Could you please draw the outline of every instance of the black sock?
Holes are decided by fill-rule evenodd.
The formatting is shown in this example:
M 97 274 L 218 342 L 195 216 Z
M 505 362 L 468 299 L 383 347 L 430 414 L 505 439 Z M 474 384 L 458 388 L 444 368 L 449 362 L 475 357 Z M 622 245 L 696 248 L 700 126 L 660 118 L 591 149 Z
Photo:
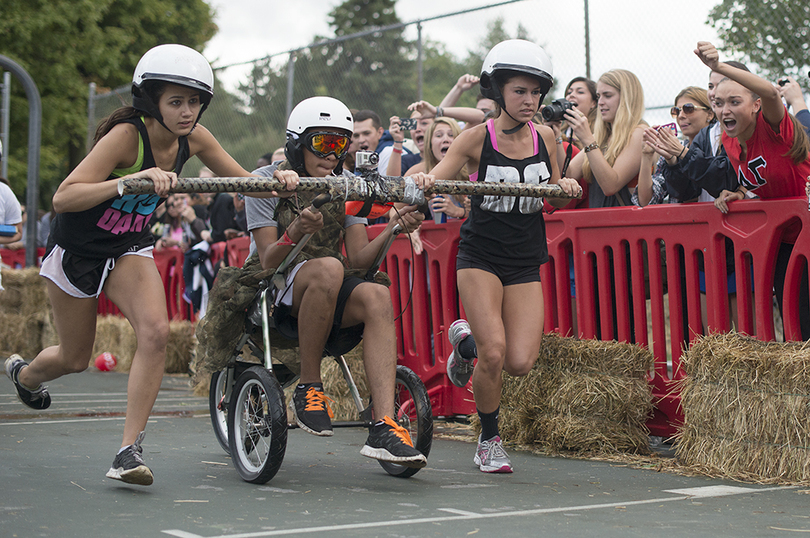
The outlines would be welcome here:
M 458 345 L 458 351 L 462 358 L 468 361 L 474 360 L 477 356 L 477 350 L 476 346 L 475 341 L 472 335 L 467 335 Z
M 499 409 L 491 413 L 484 413 L 479 410 L 477 410 L 480 420 L 482 428 L 481 440 L 488 440 L 499 435 L 498 422 Z

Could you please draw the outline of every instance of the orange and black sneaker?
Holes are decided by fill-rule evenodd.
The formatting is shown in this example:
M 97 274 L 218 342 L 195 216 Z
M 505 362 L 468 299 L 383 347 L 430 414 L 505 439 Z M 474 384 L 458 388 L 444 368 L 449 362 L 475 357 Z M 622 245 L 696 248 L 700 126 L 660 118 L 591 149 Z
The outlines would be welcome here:
M 383 420 L 375 424 L 370 430 L 369 436 L 360 453 L 364 456 L 413 468 L 421 468 L 426 466 L 426 457 L 413 446 L 409 432 L 386 415 Z
M 331 418 L 334 416 L 328 402 L 332 400 L 324 394 L 322 383 L 310 383 L 306 384 L 298 384 L 293 394 L 291 405 L 297 425 L 309 433 L 320 436 L 333 436 Z

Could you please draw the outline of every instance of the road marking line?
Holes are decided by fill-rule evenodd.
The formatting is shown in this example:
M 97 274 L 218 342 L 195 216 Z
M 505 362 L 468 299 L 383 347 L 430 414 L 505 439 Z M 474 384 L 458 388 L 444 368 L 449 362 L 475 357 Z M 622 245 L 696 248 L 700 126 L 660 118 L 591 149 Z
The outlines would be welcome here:
M 363 523 L 314 527 L 308 527 L 236 534 L 221 535 L 214 538 L 255 538 L 310 533 L 323 533 L 368 528 L 377 528 L 428 523 L 438 523 L 454 521 L 484 519 L 582 511 L 633 506 L 687 500 L 694 498 L 694 494 L 680 496 L 633 501 L 562 507 L 480 514 L 460 511 L 460 515 L 439 517 L 431 517 L 401 520 L 391 520 Z M 708 486 L 700 488 L 685 488 L 694 493 L 700 493 L 702 498 L 788 489 L 794 488 L 793 486 L 764 488 L 736 488 L 732 486 Z M 176 529 L 162 530 L 162 532 L 180 538 L 205 538 L 199 535 Z M 442 511 L 451 512 L 456 509 L 442 508 Z M 732 492 L 733 488 L 739 491 Z
M 440 508 L 437 510 L 459 515 L 470 516 L 477 516 L 481 514 L 457 509 L 449 508 Z

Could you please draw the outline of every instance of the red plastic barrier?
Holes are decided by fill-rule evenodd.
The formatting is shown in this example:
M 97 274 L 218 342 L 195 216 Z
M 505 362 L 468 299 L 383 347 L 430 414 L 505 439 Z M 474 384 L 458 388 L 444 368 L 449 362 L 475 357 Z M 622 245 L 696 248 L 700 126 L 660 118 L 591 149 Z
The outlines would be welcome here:
M 731 204 L 731 211 L 725 216 L 711 204 L 667 205 L 590 210 L 560 211 L 546 217 L 550 262 L 541 267 L 545 307 L 545 331 L 577 335 L 584 338 L 618 339 L 650 346 L 656 361 L 649 378 L 655 399 L 655 414 L 647 424 L 655 435 L 672 436 L 682 419 L 675 382 L 685 376 L 680 360 L 683 345 L 705 331 L 729 331 L 731 322 L 726 280 L 725 253 L 726 237 L 735 245 L 737 330 L 771 341 L 775 334 L 772 303 L 773 263 L 784 229 L 793 226 L 802 227 L 790 259 L 785 282 L 784 327 L 787 340 L 800 339 L 798 302 L 800 279 L 805 278 L 810 250 L 810 216 L 805 198 L 774 201 L 742 201 Z M 396 313 L 408 306 L 397 325 L 399 360 L 419 374 L 427 386 L 436 416 L 475 412 L 470 391 L 452 386 L 443 374 L 450 349 L 444 330 L 462 313 L 455 285 L 455 262 L 460 224 L 459 220 L 442 225 L 425 222 L 421 230 L 425 253 L 413 258 L 406 236 L 396 239 L 383 266 L 393 280 L 391 291 Z M 659 240 L 665 244 L 668 307 L 666 311 Z M 706 268 L 706 293 L 703 300 L 699 285 L 699 258 Z M 572 301 L 569 257 L 573 259 L 576 296 Z M 368 227 L 370 238 L 378 235 L 384 225 Z M 701 302 L 706 303 L 706 316 L 701 312 Z M 648 303 L 645 289 L 651 289 Z
M 460 388 L 454 386 L 446 376 L 446 360 L 452 350 L 446 335 L 449 325 L 461 316 L 455 277 L 455 264 L 461 221 L 452 220 L 447 223 L 438 225 L 426 220 L 420 230 L 424 251 L 418 256 L 414 257 L 408 237 L 401 234 L 392 244 L 382 268 L 392 279 L 391 291 L 395 314 L 403 313 L 396 321 L 399 363 L 409 367 L 418 374 L 427 387 L 435 416 L 449 416 L 476 412 L 470 387 Z M 368 226 L 369 238 L 376 237 L 385 225 Z
M 183 300 L 184 284 L 182 271 L 184 259 L 183 251 L 176 247 L 153 251 L 154 257 L 158 270 L 161 275 L 166 293 L 167 310 L 170 319 L 174 320 L 193 319 L 190 305 Z
M 23 248 L 14 250 L 6 248 L 0 248 L 0 258 L 3 264 L 16 269 L 24 268 L 26 265 L 26 249 Z M 43 257 L 45 253 L 45 248 L 38 248 L 36 262 L 37 267 L 40 266 Z
M 227 245 L 225 241 L 222 241 L 211 244 L 209 248 L 209 259 L 214 268 L 218 262 L 224 259 L 227 252 Z
M 243 237 L 238 237 L 227 241 L 228 265 L 232 267 L 240 267 L 243 265 L 249 254 L 250 248 L 250 236 Z

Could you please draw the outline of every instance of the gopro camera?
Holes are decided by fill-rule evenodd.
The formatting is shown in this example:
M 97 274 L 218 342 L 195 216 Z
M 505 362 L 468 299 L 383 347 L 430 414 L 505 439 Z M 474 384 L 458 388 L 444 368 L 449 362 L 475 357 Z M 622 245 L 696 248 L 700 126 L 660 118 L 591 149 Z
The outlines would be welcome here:
M 355 157 L 355 168 L 361 170 L 375 170 L 377 167 L 379 159 L 379 155 L 375 152 L 371 151 L 357 151 Z

